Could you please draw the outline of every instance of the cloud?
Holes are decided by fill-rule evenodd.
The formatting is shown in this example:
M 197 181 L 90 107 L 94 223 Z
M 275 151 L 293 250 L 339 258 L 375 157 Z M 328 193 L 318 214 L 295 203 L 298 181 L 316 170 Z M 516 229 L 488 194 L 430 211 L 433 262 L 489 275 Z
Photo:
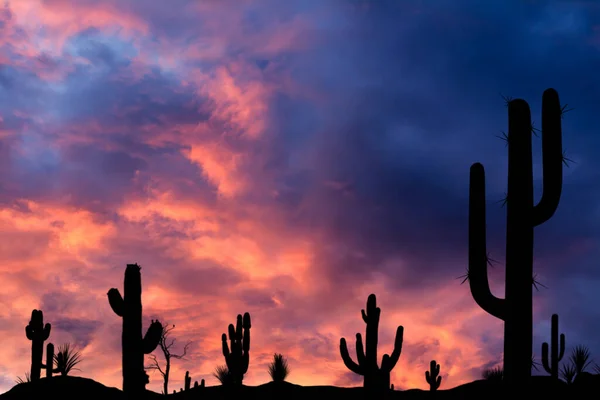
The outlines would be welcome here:
M 598 353 L 594 283 L 598 278 L 594 261 L 598 241 L 596 129 L 599 9 L 592 2 L 507 2 L 495 6 L 471 0 L 430 5 L 419 2 L 351 0 L 319 1 L 118 1 L 11 0 L 0 11 L 0 255 L 3 286 L 0 317 L 6 342 L 0 360 L 26 360 L 9 366 L 0 363 L 0 389 L 9 390 L 14 375 L 28 369 L 29 343 L 22 332 L 32 309 L 41 308 L 54 327 L 50 341 L 77 343 L 88 361 L 77 373 L 120 388 L 120 320 L 109 308 L 105 293 L 114 286 L 123 292 L 123 268 L 132 261 L 142 265 L 144 330 L 155 317 L 176 325 L 174 336 L 180 345 L 192 341 L 189 357 L 173 364 L 173 387 L 182 386 L 185 371 L 213 386 L 215 365 L 223 364 L 220 335 L 245 311 L 252 314 L 251 366 L 245 382 L 254 386 L 269 380 L 266 368 L 275 351 L 289 358 L 292 382 L 307 385 L 360 385 L 362 380 L 345 369 L 339 354 L 339 337 L 347 337 L 352 355 L 354 334 L 365 330 L 359 313 L 370 293 L 376 293 L 382 312 L 379 353 L 390 353 L 397 325 L 405 326 L 403 353 L 391 379 L 398 389 L 427 387 L 422 375 L 433 358 L 442 365 L 443 389 L 479 378 L 483 369 L 496 365 L 502 358 L 502 323 L 478 308 L 458 278 L 467 266 L 468 170 L 478 160 L 486 167 L 488 249 L 499 265 L 490 271 L 493 293 L 503 294 L 505 213 L 500 203 L 506 189 L 506 148 L 496 136 L 508 125 L 502 95 L 526 98 L 539 127 L 542 91 L 553 86 L 573 110 L 565 114 L 563 124 L 565 154 L 575 162 L 564 170 L 563 198 L 555 217 L 536 229 L 535 270 L 545 287 L 534 293 L 534 352 L 548 336 L 549 315 L 559 313 L 569 347 L 582 342 Z M 535 196 L 541 194 L 541 143 L 534 137 Z M 160 378 L 154 374 L 149 389 L 160 391 Z

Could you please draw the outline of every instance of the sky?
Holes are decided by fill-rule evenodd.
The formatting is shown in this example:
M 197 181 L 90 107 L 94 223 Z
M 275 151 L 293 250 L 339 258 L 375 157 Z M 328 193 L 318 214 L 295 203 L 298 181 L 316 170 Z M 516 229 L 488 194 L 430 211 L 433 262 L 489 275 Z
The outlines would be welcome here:
M 600 363 L 600 268 L 600 153 L 599 124 L 600 92 L 600 4 L 596 1 L 360 0 L 4 0 L 0 10 L 0 328 L 0 393 L 9 389 L 29 370 L 31 345 L 23 332 L 33 309 L 41 309 L 52 328 L 50 343 L 74 343 L 84 358 L 74 375 L 89 377 L 108 386 L 121 387 L 121 320 L 109 309 L 107 289 L 122 288 L 126 263 L 142 266 L 144 331 L 153 318 L 174 325 L 175 353 L 190 340 L 187 359 L 173 361 L 171 390 L 182 387 L 185 372 L 211 386 L 219 383 L 211 374 L 223 361 L 220 338 L 239 313 L 252 314 L 250 367 L 244 381 L 249 386 L 269 382 L 267 367 L 275 352 L 288 358 L 291 382 L 304 385 L 360 386 L 363 380 L 346 369 L 339 354 L 339 338 L 346 337 L 354 359 L 354 334 L 365 329 L 359 313 L 374 292 L 381 310 L 379 355 L 391 352 L 397 325 L 405 326 L 403 351 L 390 381 L 398 388 L 427 388 L 424 373 L 433 358 L 441 364 L 442 390 L 480 378 L 483 370 L 502 362 L 503 323 L 478 308 L 461 279 L 467 265 L 468 182 L 470 164 L 481 161 L 487 170 L 488 250 L 498 264 L 490 270 L 493 293 L 503 296 L 505 215 L 501 202 L 506 187 L 507 151 L 499 136 L 508 128 L 504 96 L 526 99 L 540 128 L 542 91 L 552 86 L 571 110 L 563 116 L 563 145 L 570 163 L 564 170 L 563 197 L 554 218 L 536 229 L 534 270 L 541 285 L 534 293 L 534 350 L 539 362 L 542 341 L 550 341 L 550 315 L 558 313 L 568 349 L 585 344 Z M 536 199 L 541 194 L 540 139 L 534 137 Z M 161 391 L 161 376 L 151 372 L 148 389 Z

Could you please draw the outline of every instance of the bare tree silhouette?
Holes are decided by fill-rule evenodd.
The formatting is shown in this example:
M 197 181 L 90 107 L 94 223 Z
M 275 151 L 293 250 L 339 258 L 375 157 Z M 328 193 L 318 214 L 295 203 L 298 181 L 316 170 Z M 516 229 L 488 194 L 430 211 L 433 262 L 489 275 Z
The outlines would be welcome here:
M 154 354 L 149 354 L 151 364 L 145 368 L 158 371 L 163 376 L 163 395 L 168 395 L 168 388 L 171 366 L 171 359 L 185 359 L 189 347 L 192 341 L 187 342 L 184 346 L 181 354 L 176 354 L 171 351 L 177 339 L 169 337 L 171 332 L 175 327 L 174 323 L 171 327 L 167 324 L 164 325 L 159 342 L 159 346 L 165 359 L 165 364 L 164 369 L 161 367 L 157 358 Z

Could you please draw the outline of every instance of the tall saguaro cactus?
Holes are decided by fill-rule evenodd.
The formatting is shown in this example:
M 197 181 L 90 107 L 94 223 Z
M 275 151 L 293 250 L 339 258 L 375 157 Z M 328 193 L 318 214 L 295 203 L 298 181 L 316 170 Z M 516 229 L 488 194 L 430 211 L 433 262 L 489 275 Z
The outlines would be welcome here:
M 238 314 L 235 328 L 233 324 L 229 325 L 228 330 L 230 345 L 228 348 L 226 333 L 222 333 L 222 350 L 228 370 L 231 375 L 233 385 L 241 385 L 243 380 L 244 375 L 247 371 L 249 366 L 250 335 L 251 321 L 250 315 L 247 311 L 243 316 Z
M 340 351 L 342 359 L 346 367 L 351 371 L 364 377 L 364 388 L 371 390 L 386 390 L 390 388 L 390 373 L 398 361 L 401 354 L 403 341 L 403 334 L 404 330 L 403 326 L 398 326 L 396 333 L 394 348 L 391 355 L 384 354 L 382 358 L 381 367 L 378 366 L 377 355 L 378 335 L 378 331 L 381 309 L 377 307 L 375 293 L 368 296 L 366 312 L 363 308 L 361 311 L 363 321 L 366 323 L 366 337 L 365 346 L 363 346 L 362 338 L 360 333 L 356 333 L 356 343 L 357 363 L 352 360 L 349 354 L 345 338 L 340 338 Z
M 554 379 L 558 379 L 559 369 L 558 365 L 564 356 L 565 348 L 565 335 L 560 333 L 560 342 L 559 344 L 558 323 L 558 314 L 553 314 L 551 318 L 551 333 L 550 356 L 548 350 L 548 343 L 544 342 L 542 345 L 542 363 L 544 368 Z
M 542 133 L 543 193 L 539 202 L 534 205 L 533 190 L 532 144 L 532 127 L 529 105 L 523 100 L 519 99 L 508 102 L 508 187 L 506 201 L 507 214 L 506 243 L 506 266 L 505 299 L 497 298 L 490 291 L 487 272 L 488 260 L 486 246 L 485 174 L 483 165 L 477 162 L 470 167 L 469 225 L 469 255 L 468 276 L 472 295 L 476 303 L 488 313 L 504 321 L 504 382 L 515 385 L 528 384 L 531 375 L 532 333 L 532 305 L 534 228 L 549 220 L 557 210 L 562 190 L 562 166 L 563 162 L 561 120 L 562 111 L 558 94 L 554 89 L 546 89 L 542 99 Z
M 124 280 L 124 297 L 122 297 L 118 289 L 114 288 L 110 289 L 107 294 L 110 305 L 115 314 L 123 318 L 122 339 L 122 360 L 123 390 L 127 395 L 138 396 L 144 393 L 148 378 L 144 368 L 144 354 L 149 354 L 158 346 L 163 328 L 159 321 L 152 321 L 146 335 L 142 338 L 142 303 L 141 298 L 142 288 L 140 267 L 136 264 L 127 264 Z
M 426 380 L 430 387 L 430 391 L 435 391 L 439 388 L 441 384 L 442 378 L 439 374 L 440 374 L 440 365 L 435 362 L 437 361 L 433 360 L 430 363 L 430 370 L 425 372 L 425 376 Z
M 29 323 L 25 328 L 27 338 L 32 342 L 31 359 L 31 363 L 30 378 L 32 382 L 40 379 L 41 373 L 44 341 L 48 339 L 51 331 L 51 324 L 47 322 L 44 326 L 43 319 L 43 311 L 34 309 L 31 315 L 31 319 Z

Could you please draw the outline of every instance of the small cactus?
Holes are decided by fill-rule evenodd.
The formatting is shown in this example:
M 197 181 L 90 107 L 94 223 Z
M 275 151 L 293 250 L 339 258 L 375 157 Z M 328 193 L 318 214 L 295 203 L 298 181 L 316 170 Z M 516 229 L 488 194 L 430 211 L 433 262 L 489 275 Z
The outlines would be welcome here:
M 46 363 L 41 365 L 41 368 L 45 369 L 46 373 L 46 378 L 51 378 L 53 374 L 53 373 L 57 373 L 60 372 L 58 368 L 53 368 L 54 366 L 54 346 L 51 342 L 46 345 Z
M 440 372 L 440 365 L 435 362 L 437 361 L 433 360 L 430 363 L 430 370 L 425 372 L 425 376 L 426 380 L 430 387 L 430 391 L 435 391 L 439 388 L 441 384 L 442 378 L 439 374 Z
M 565 350 L 565 335 L 560 333 L 560 342 L 559 344 L 558 325 L 558 314 L 553 314 L 551 318 L 551 335 L 550 356 L 549 353 L 549 348 L 548 343 L 544 342 L 542 345 L 542 361 L 544 369 L 550 374 L 552 378 L 558 380 L 559 372 L 559 363 L 563 358 Z
M 34 309 L 31 315 L 31 319 L 29 323 L 25 328 L 27 338 L 32 342 L 31 363 L 31 367 L 30 378 L 32 382 L 40 379 L 41 373 L 44 341 L 48 339 L 51 331 L 51 324 L 47 322 L 44 326 L 43 319 L 43 311 Z
M 190 390 L 191 386 L 191 378 L 188 370 L 186 373 L 184 379 L 184 388 L 180 388 L 180 391 L 186 391 Z M 198 381 L 195 381 L 194 386 L 194 388 L 203 387 L 205 387 L 205 381 L 203 378 L 199 386 Z
M 236 327 L 232 324 L 229 325 L 228 329 L 230 344 L 229 348 L 227 344 L 227 335 L 222 333 L 222 351 L 225 358 L 226 364 L 232 380 L 232 384 L 237 385 L 241 385 L 243 380 L 244 374 L 247 372 L 249 365 L 250 334 L 251 322 L 250 314 L 246 312 L 243 317 L 238 314 L 237 319 Z

